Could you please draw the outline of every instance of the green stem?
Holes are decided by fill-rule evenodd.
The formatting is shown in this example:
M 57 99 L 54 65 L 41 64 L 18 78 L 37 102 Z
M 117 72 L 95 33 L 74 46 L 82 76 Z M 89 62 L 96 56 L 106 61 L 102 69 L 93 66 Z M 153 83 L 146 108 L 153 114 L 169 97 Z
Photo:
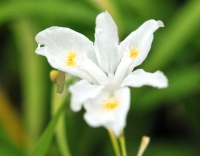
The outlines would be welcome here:
M 120 141 L 120 142 L 122 153 L 123 156 L 127 156 L 126 148 L 125 139 L 124 133 L 123 131 L 119 139 Z
M 70 156 L 71 156 L 69 149 L 68 144 L 66 133 L 66 126 L 65 117 L 65 113 L 64 111 L 61 115 L 56 128 L 56 137 L 59 149 L 60 149 L 61 155 Z M 61 94 L 56 93 L 56 91 L 55 87 L 53 87 L 52 100 L 52 114 L 54 115 L 58 110 L 60 106 L 63 102 L 66 97 L 69 93 L 68 93 L 65 88 L 65 91 L 67 92 L 64 92 Z M 56 86 L 55 84 L 54 86 Z
M 116 138 L 113 132 L 109 129 L 108 128 L 108 132 L 113 146 L 115 153 L 116 156 L 121 156 L 118 143 Z
M 51 141 L 52 141 L 55 130 L 56 127 L 60 118 L 60 115 L 64 112 L 65 108 L 69 101 L 69 94 L 68 94 L 64 101 L 63 101 L 55 115 L 54 115 L 52 119 L 48 125 L 44 132 L 40 138 L 36 146 L 36 147 L 31 156 L 42 156 L 46 155 L 47 152 L 51 143 Z

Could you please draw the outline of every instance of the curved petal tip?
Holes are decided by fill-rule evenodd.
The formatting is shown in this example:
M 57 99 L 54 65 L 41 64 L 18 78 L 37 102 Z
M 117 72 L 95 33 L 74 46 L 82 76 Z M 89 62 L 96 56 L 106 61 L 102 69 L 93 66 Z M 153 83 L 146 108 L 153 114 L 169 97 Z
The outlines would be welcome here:
M 162 21 L 158 20 L 157 23 L 159 27 L 164 27 L 164 23 Z

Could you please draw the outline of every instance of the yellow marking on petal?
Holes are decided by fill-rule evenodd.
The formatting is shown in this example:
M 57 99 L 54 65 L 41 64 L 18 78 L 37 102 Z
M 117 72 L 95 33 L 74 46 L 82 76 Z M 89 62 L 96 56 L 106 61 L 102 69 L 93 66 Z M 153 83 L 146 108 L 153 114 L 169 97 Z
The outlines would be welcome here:
M 136 49 L 131 48 L 130 51 L 130 58 L 136 59 L 135 58 L 139 55 L 139 51 Z
M 67 62 L 66 60 L 66 65 L 71 67 L 74 66 L 75 66 L 76 62 L 75 64 L 76 53 L 71 51 L 70 51 L 67 56 L 67 60 L 66 58 Z
M 117 108 L 119 104 L 118 100 L 117 100 L 113 98 L 112 98 L 108 100 L 103 101 L 105 102 L 103 106 L 104 111 L 105 110 L 110 110 L 108 111 L 113 110 Z

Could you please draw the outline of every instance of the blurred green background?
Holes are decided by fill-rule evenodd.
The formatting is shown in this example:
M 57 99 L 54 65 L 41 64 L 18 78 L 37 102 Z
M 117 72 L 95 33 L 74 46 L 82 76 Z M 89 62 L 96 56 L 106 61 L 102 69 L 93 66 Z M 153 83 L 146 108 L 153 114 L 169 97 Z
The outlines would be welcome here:
M 128 155 L 132 156 L 136 155 L 142 135 L 147 135 L 151 137 L 151 142 L 143 156 L 200 156 L 200 0 L 120 0 L 116 1 L 112 0 L 45 0 L 42 1 L 34 0 L 1 0 L 0 3 L 0 156 L 18 156 L 29 155 L 34 149 L 40 137 L 51 120 L 51 102 L 52 93 L 56 91 L 51 87 L 55 85 L 49 80 L 49 73 L 52 69 L 44 57 L 35 54 L 35 50 L 37 46 L 34 38 L 37 33 L 51 26 L 57 26 L 68 27 L 83 34 L 94 42 L 95 17 L 101 12 L 107 10 L 115 20 L 118 27 L 119 36 L 121 41 L 129 34 L 140 26 L 145 21 L 151 19 L 162 20 L 166 26 L 155 32 L 155 40 L 153 41 L 152 48 L 146 60 L 139 68 L 143 68 L 145 71 L 152 72 L 159 70 L 163 71 L 169 79 L 169 88 L 160 90 L 150 87 L 132 88 L 131 93 L 131 107 L 127 119 L 127 124 L 125 132 Z M 67 104 L 63 117 L 68 130 L 63 133 L 67 134 L 70 151 L 75 156 L 110 156 L 114 154 L 110 140 L 106 130 L 103 127 L 94 129 L 88 126 L 83 119 L 84 110 L 78 113 L 73 113 Z M 51 144 L 45 155 L 52 156 L 59 156 L 63 155 L 58 142 L 54 136 L 53 140 L 46 140 L 45 145 Z

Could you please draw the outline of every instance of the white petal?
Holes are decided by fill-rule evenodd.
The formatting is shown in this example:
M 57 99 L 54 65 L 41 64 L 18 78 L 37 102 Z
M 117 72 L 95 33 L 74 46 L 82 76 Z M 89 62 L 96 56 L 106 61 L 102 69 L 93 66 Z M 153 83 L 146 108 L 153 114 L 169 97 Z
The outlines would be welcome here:
M 127 57 L 127 59 L 131 59 L 132 61 L 129 65 L 125 65 L 127 66 L 127 69 L 120 70 L 118 69 L 122 69 L 123 66 L 126 66 L 121 63 L 127 63 L 123 61 L 122 60 L 116 72 L 116 77 L 121 76 L 119 75 L 127 76 L 131 71 L 132 73 L 133 68 L 139 65 L 144 61 L 148 54 L 149 50 L 150 50 L 153 39 L 153 34 L 159 27 L 163 27 L 164 26 L 162 22 L 160 21 L 150 20 L 148 21 L 147 21 L 135 31 L 130 34 L 119 46 L 119 52 L 121 52 L 121 58 Z
M 136 70 L 128 75 L 124 80 L 121 85 L 122 87 L 127 86 L 136 87 L 140 87 L 146 85 L 159 88 L 166 88 L 168 85 L 168 80 L 166 76 L 160 71 L 156 71 L 155 73 L 150 73 L 146 72 L 143 70 L 141 69 L 137 69 L 139 70 Z
M 98 82 L 98 84 L 105 84 L 108 80 L 108 78 L 106 74 L 95 64 L 91 61 L 89 59 L 85 58 L 84 60 L 83 58 L 80 62 L 82 70 L 83 69 L 89 73 L 91 75 L 92 75 L 96 82 Z
M 104 12 L 100 14 L 99 14 L 96 19 L 95 39 L 95 46 L 97 59 L 100 67 L 107 73 L 114 73 L 118 65 L 120 60 L 118 52 L 118 47 L 119 41 L 118 36 L 117 27 L 115 23 L 112 18 L 108 12 Z
M 115 76 L 115 80 L 118 84 L 122 84 L 121 83 L 126 76 L 130 73 L 129 71 L 131 64 L 132 66 L 132 61 L 131 59 L 127 57 L 123 57 L 123 58 L 120 63 L 116 71 Z
M 135 65 L 136 66 L 140 65 L 143 62 L 147 55 L 151 47 L 151 46 L 153 39 L 153 33 L 160 27 L 164 27 L 162 21 L 149 20 L 142 24 L 137 30 L 133 32 L 123 41 L 121 43 L 119 47 L 119 51 L 123 53 L 130 53 L 130 48 L 138 50 L 139 53 L 137 57 L 134 59 Z
M 94 99 L 89 100 L 85 102 L 84 107 L 86 109 L 86 113 L 84 114 L 84 118 L 89 125 L 93 127 L 96 127 L 103 126 L 113 131 L 118 138 L 126 125 L 126 119 L 127 115 L 130 105 L 130 89 L 128 88 L 121 88 L 123 89 L 116 90 L 113 94 L 109 92 L 105 91 L 101 91 L 101 93 Z M 116 107 L 105 108 L 106 101 L 109 101 L 111 98 L 117 102 L 117 103 Z
M 82 105 L 85 101 L 89 99 L 94 98 L 98 95 L 103 88 L 105 86 L 99 86 L 90 84 L 90 83 L 85 80 L 82 80 L 78 82 L 73 85 L 72 84 L 69 88 L 69 92 L 70 91 L 72 95 L 71 96 L 71 109 L 76 112 L 80 110 L 82 106 Z
M 84 79 L 86 79 L 91 82 L 92 81 L 94 81 L 92 77 L 92 76 L 82 69 L 79 69 L 79 64 L 76 64 L 75 58 L 70 60 L 72 61 L 67 63 L 70 65 L 66 65 L 67 60 L 70 53 L 70 52 L 74 52 L 75 57 L 80 58 L 83 56 L 87 55 L 87 57 L 97 64 L 97 62 L 94 49 L 93 44 L 91 41 L 81 34 L 74 31 L 68 28 L 56 27 L 51 27 L 41 32 L 36 35 L 36 42 L 37 40 L 39 46 L 36 50 L 36 53 L 39 54 L 46 56 L 51 66 L 64 72 L 66 72 Z

